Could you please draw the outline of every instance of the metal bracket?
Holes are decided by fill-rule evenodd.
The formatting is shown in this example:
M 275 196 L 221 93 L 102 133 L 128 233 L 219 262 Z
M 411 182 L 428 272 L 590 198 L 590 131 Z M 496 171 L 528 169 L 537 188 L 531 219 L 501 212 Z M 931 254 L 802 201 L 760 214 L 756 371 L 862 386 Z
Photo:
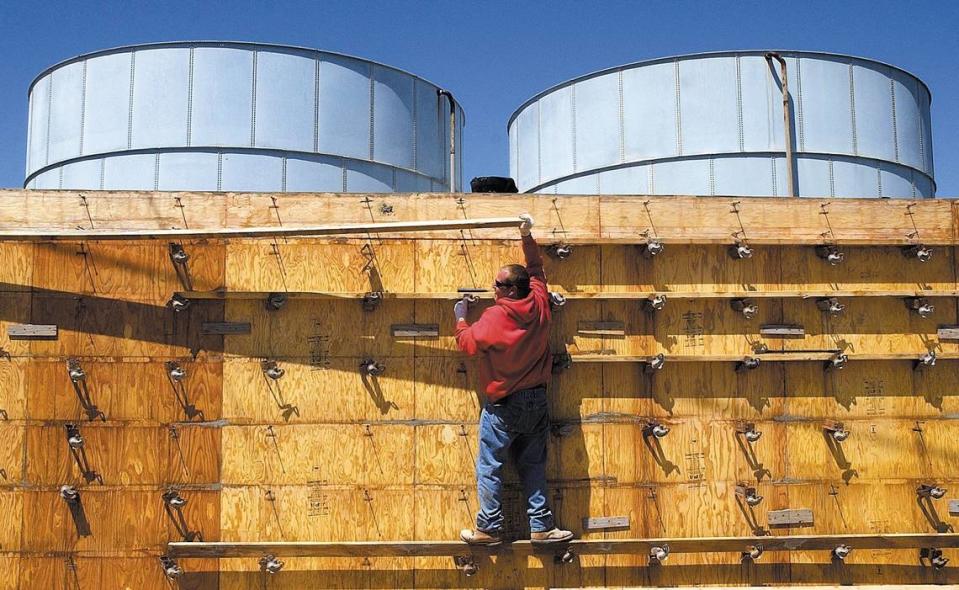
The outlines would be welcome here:
M 472 576 L 476 574 L 478 570 L 478 567 L 472 555 L 458 555 L 453 557 L 454 565 L 459 569 L 467 576 Z
M 429 337 L 434 338 L 439 336 L 439 324 L 395 324 L 391 326 L 391 333 L 394 338 Z
M 58 336 L 58 329 L 57 325 L 26 324 L 10 324 L 7 329 L 7 334 L 10 340 L 57 340 Z
M 367 312 L 371 312 L 376 310 L 382 301 L 383 297 L 381 292 L 369 292 L 364 294 L 361 301 L 363 310 Z
M 629 516 L 608 516 L 606 517 L 588 517 L 583 519 L 583 529 L 589 531 L 610 529 L 625 528 L 629 527 Z
M 767 524 L 771 527 L 811 526 L 814 521 L 812 509 L 787 509 L 771 511 L 767 512 Z
M 805 338 L 805 331 L 803 325 L 785 324 L 769 324 L 760 327 L 760 335 L 768 337 L 791 338 Z
M 201 325 L 201 334 L 206 335 L 228 335 L 247 334 L 251 333 L 251 323 L 247 322 L 203 322 Z

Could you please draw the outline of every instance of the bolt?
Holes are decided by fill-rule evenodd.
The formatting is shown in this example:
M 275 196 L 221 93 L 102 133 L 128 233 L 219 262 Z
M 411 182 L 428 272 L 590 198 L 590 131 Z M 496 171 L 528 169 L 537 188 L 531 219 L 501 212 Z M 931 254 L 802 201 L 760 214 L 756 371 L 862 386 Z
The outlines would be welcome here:
M 946 495 L 947 491 L 945 488 L 932 484 L 922 484 L 916 489 L 917 494 L 921 499 L 926 497 L 934 499 L 941 499 Z
M 933 314 L 935 307 L 926 298 L 920 297 L 906 298 L 906 304 L 909 309 L 913 311 L 922 318 L 926 318 Z
M 737 427 L 737 433 L 742 434 L 747 441 L 751 443 L 757 442 L 762 437 L 762 432 L 757 429 L 754 423 L 750 422 L 740 423 Z
M 280 571 L 284 566 L 284 562 L 278 559 L 273 554 L 266 554 L 259 561 L 260 569 L 270 574 L 274 574 Z
M 763 501 L 763 496 L 759 495 L 755 487 L 748 486 L 747 484 L 741 483 L 736 486 L 735 490 L 736 494 L 744 498 L 745 501 L 748 506 L 753 507 L 758 505 Z
M 547 253 L 551 255 L 560 260 L 566 260 L 571 256 L 572 252 L 572 247 L 567 244 L 559 244 L 551 246 L 547 249 Z
M 649 554 L 651 562 L 662 562 L 666 561 L 669 555 L 669 548 L 667 544 L 662 546 L 653 546 L 650 550 Z
M 360 365 L 360 370 L 364 375 L 377 376 L 384 374 L 386 368 L 383 363 L 379 363 L 372 359 L 365 359 Z
M 745 319 L 751 319 L 757 315 L 759 310 L 758 305 L 750 299 L 746 298 L 739 298 L 730 300 L 730 305 L 732 309 L 741 313 L 742 313 Z
M 644 305 L 647 311 L 657 311 L 661 310 L 665 307 L 667 300 L 666 295 L 660 294 L 649 296 L 644 302 Z
M 815 248 L 816 255 L 830 264 L 830 265 L 835 266 L 841 263 L 844 259 L 844 254 L 837 246 L 831 245 L 820 245 Z
M 73 360 L 69 360 L 67 364 L 68 370 L 68 374 L 70 378 L 73 383 L 77 383 L 85 380 L 86 376 L 84 371 L 77 361 Z
M 742 553 L 742 561 L 749 560 L 754 561 L 760 558 L 764 552 L 764 548 L 760 545 L 754 545 L 749 547 L 747 551 Z
M 64 485 L 60 487 L 59 493 L 62 498 L 69 504 L 77 504 L 80 500 L 80 495 L 78 490 L 74 486 L 68 485 Z
M 288 300 L 288 297 L 286 293 L 274 292 L 269 294 L 266 300 L 266 309 L 272 311 L 279 310 L 284 307 Z
M 914 258 L 922 263 L 926 262 L 931 259 L 933 253 L 932 249 L 921 244 L 906 247 L 902 250 L 904 255 L 908 258 Z
M 737 363 L 736 368 L 736 372 L 741 372 L 753 370 L 759 368 L 761 361 L 761 359 L 757 357 L 746 357 L 741 361 Z
M 832 550 L 832 556 L 838 560 L 842 561 L 852 552 L 852 547 L 848 545 L 844 544 L 840 544 Z
M 188 261 L 189 257 L 188 253 L 185 251 L 181 245 L 174 243 L 170 243 L 169 246 L 170 257 L 175 264 L 184 264 Z
M 176 313 L 183 311 L 191 305 L 191 301 L 178 293 L 175 293 L 168 302 L 167 305 Z
M 654 239 L 649 239 L 646 244 L 643 245 L 642 250 L 642 255 L 646 258 L 650 259 L 662 253 L 664 249 L 664 244 L 658 240 Z
M 184 572 L 174 559 L 165 555 L 161 555 L 159 560 L 166 576 L 172 580 L 182 576 Z
M 839 302 L 837 298 L 831 297 L 833 298 L 820 298 L 816 300 L 816 304 L 819 309 L 824 312 L 834 316 L 839 315 L 844 311 L 845 305 Z
M 565 305 L 567 300 L 565 296 L 559 293 L 555 292 L 549 292 L 549 297 L 550 305 L 551 309 L 555 310 L 561 308 Z
M 180 496 L 177 490 L 169 490 L 162 495 L 163 501 L 169 506 L 176 509 L 181 508 L 187 504 L 187 499 Z
M 171 380 L 175 382 L 179 382 L 183 380 L 187 375 L 186 370 L 175 361 L 171 361 L 166 363 L 166 367 L 168 371 L 168 374 Z
M 738 244 L 730 248 L 729 252 L 731 257 L 734 259 L 747 259 L 751 258 L 753 254 L 753 250 L 747 245 L 743 243 L 738 243 Z
M 383 299 L 381 293 L 375 292 L 369 292 L 364 295 L 362 299 L 362 307 L 364 311 L 370 312 L 375 310 Z
M 846 365 L 848 361 L 848 356 L 842 353 L 838 353 L 826 362 L 825 368 L 828 372 L 828 370 L 842 370 Z
M 261 368 L 268 377 L 273 380 L 278 380 L 284 376 L 285 370 L 277 365 L 276 361 L 263 361 L 261 364 Z
M 850 431 L 844 428 L 844 424 L 841 422 L 830 421 L 825 424 L 823 428 L 834 440 L 841 443 L 849 437 Z
M 70 448 L 80 450 L 84 445 L 84 440 L 80 433 L 78 428 L 73 424 L 66 424 L 67 438 L 68 444 Z
M 644 429 L 644 436 L 652 436 L 660 439 L 665 437 L 670 432 L 670 428 L 656 421 L 649 421 Z
M 644 366 L 644 373 L 651 374 L 662 369 L 665 363 L 665 355 L 661 353 L 647 360 Z

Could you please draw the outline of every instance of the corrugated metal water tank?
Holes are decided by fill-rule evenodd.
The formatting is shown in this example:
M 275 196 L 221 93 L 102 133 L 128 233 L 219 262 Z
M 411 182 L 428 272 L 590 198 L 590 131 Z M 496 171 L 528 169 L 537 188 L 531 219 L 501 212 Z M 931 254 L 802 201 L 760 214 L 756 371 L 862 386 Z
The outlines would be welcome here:
M 777 62 L 767 63 L 762 50 L 689 55 L 636 63 L 585 75 L 542 92 L 523 104 L 509 120 L 510 170 L 521 192 L 571 194 L 674 194 L 764 196 L 788 195 L 781 82 Z M 860 58 L 813 52 L 777 52 L 786 60 L 792 119 L 796 194 L 813 197 L 931 197 L 935 195 L 930 117 L 930 92 L 918 78 L 896 67 Z
M 398 69 L 361 59 L 310 49 L 246 43 L 186 42 L 123 47 L 80 56 L 51 67 L 36 78 L 30 88 L 26 188 L 162 190 L 404 192 L 449 190 L 449 103 L 434 84 Z M 461 144 L 464 116 L 456 107 L 456 143 Z M 457 159 L 457 189 L 461 176 Z

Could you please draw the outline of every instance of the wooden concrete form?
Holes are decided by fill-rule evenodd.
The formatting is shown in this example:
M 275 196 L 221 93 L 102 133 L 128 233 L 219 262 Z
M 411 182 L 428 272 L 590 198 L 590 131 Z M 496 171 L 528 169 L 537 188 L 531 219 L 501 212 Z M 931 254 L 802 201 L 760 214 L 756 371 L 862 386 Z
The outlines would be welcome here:
M 0 191 L 0 232 L 20 232 L 32 241 L 0 241 L 0 497 L 0 588 L 169 588 L 158 559 L 167 552 L 180 554 L 182 588 L 262 588 L 266 580 L 257 563 L 261 549 L 291 555 L 269 587 L 529 587 L 850 584 L 959 584 L 952 562 L 942 570 L 919 558 L 918 549 L 934 547 L 957 559 L 949 502 L 959 488 L 959 341 L 949 337 L 959 320 L 959 203 L 938 201 L 492 195 L 360 195 Z M 554 314 L 551 348 L 572 358 L 551 380 L 550 498 L 560 523 L 577 533 L 573 563 L 554 563 L 554 553 L 531 551 L 520 484 L 508 469 L 504 502 L 509 538 L 522 540 L 476 558 L 477 575 L 468 578 L 450 557 L 467 549 L 455 540 L 477 510 L 474 469 L 481 395 L 475 390 L 476 365 L 456 351 L 451 304 L 467 290 L 480 296 L 473 315 L 491 303 L 489 288 L 498 267 L 521 258 L 515 227 L 480 227 L 473 222 L 529 211 L 541 246 L 573 244 L 570 257 L 545 256 L 550 288 L 568 299 Z M 259 233 L 347 224 L 371 235 L 252 237 Z M 798 507 L 813 511 L 813 526 L 776 528 L 768 513 Z M 629 526 L 595 530 L 584 526 L 586 517 L 626 517 Z M 21 339 L 19 325 L 56 326 L 56 338 Z M 663 541 L 676 553 L 662 564 L 649 564 L 649 543 Z M 834 267 L 816 255 L 817 245 L 837 245 L 846 257 Z M 855 548 L 845 562 L 832 561 L 828 551 L 842 538 Z M 839 316 L 822 312 L 815 300 L 834 296 L 846 307 Z M 123 242 L 77 238 L 77 229 L 123 235 Z M 764 544 L 761 560 L 741 562 L 742 545 Z M 370 358 L 385 365 L 382 376 L 363 376 L 359 365 Z M 427 230 L 413 234 L 372 230 L 385 222 Z M 948 495 L 938 500 L 916 494 L 924 484 L 945 487 Z M 759 307 L 750 319 L 733 307 L 735 299 L 751 299 Z M 905 249 L 920 244 L 933 247 L 932 258 L 922 263 Z M 728 248 L 737 243 L 753 247 L 751 259 L 733 259 Z M 667 244 L 663 253 L 647 259 L 642 246 L 654 239 Z M 257 559 L 227 559 L 200 552 L 240 550 Z M 936 307 L 928 318 L 909 308 L 917 297 Z M 782 337 L 768 326 L 802 326 L 801 336 Z M 78 490 L 80 503 L 68 504 L 60 495 L 65 484 Z M 747 486 L 764 498 L 754 507 L 743 502 Z M 288 296 L 278 310 L 265 305 L 273 292 Z M 762 359 L 757 369 L 735 371 L 746 357 Z M 83 437 L 82 448 L 70 448 L 68 425 Z M 839 352 L 849 360 L 843 369 L 825 370 Z M 667 361 L 661 371 L 644 370 L 658 353 Z M 225 334 L 203 328 L 213 324 L 245 327 Z M 284 370 L 279 380 L 266 376 L 264 361 Z M 665 307 L 653 311 L 644 301 L 665 294 Z M 830 434 L 839 422 L 850 435 L 840 443 Z M 665 437 L 649 436 L 653 422 L 670 428 Z M 191 303 L 177 312 L 171 300 L 178 294 Z M 743 437 L 749 428 L 762 436 L 752 443 Z M 171 242 L 188 256 L 177 263 Z

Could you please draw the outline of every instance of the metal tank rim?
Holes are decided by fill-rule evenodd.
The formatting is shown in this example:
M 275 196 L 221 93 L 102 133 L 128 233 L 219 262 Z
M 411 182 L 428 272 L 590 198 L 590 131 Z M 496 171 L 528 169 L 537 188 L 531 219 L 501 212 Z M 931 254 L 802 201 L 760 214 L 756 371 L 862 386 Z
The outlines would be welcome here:
M 927 84 L 919 77 L 906 69 L 878 60 L 847 54 L 817 51 L 774 49 L 726 50 L 675 55 L 643 60 L 605 68 L 575 77 L 554 85 L 534 95 L 522 103 L 510 116 L 506 126 L 508 130 L 518 115 L 531 104 L 545 96 L 557 90 L 582 81 L 618 71 L 680 60 L 685 60 L 695 58 L 704 58 L 749 55 L 761 55 L 772 52 L 788 57 L 799 56 L 822 56 L 826 57 L 851 59 L 884 66 L 903 73 L 918 81 L 926 91 L 932 103 L 932 94 Z
M 275 43 L 265 43 L 246 41 L 218 41 L 204 40 L 202 41 L 167 41 L 125 45 L 84 53 L 68 58 L 49 66 L 33 78 L 27 90 L 28 98 L 38 81 L 56 70 L 71 64 L 93 58 L 140 49 L 180 48 L 201 47 L 254 49 L 258 48 L 305 52 L 328 55 L 360 61 L 395 71 L 419 80 L 439 89 L 445 88 L 423 77 L 403 69 L 373 60 L 344 53 L 294 45 L 287 45 Z M 463 116 L 465 125 L 465 112 Z

